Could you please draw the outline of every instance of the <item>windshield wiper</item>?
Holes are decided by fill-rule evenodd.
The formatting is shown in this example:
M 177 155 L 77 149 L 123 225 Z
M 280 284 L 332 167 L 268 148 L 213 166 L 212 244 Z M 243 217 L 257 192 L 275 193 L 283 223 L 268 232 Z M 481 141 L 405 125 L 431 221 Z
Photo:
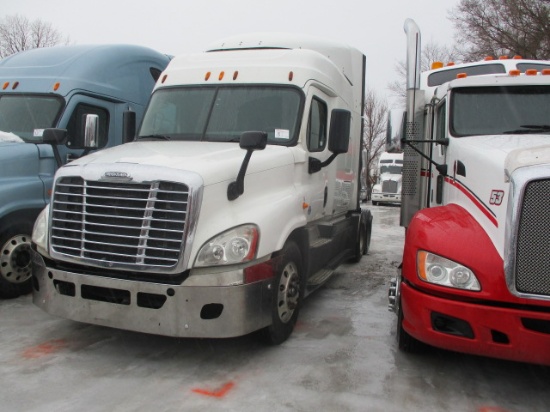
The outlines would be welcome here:
M 547 125 L 544 124 L 540 125 L 520 125 L 521 129 L 512 130 L 503 132 L 503 134 L 526 134 L 535 133 L 546 132 L 550 132 L 550 125 Z
M 141 136 L 138 137 L 138 140 L 145 139 L 149 139 L 166 140 L 171 140 L 171 137 L 166 135 L 156 134 L 153 135 Z

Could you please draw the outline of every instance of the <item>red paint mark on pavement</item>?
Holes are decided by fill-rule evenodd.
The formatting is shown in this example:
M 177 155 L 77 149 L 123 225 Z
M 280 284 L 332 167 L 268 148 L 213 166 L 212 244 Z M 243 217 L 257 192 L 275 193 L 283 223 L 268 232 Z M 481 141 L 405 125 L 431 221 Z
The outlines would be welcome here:
M 212 397 L 221 398 L 225 396 L 235 385 L 233 382 L 228 382 L 221 387 L 212 391 L 211 390 L 196 388 L 197 389 L 192 389 L 192 391 L 198 394 L 199 394 Z
M 53 354 L 66 347 L 67 347 L 67 342 L 63 339 L 55 339 L 29 348 L 25 350 L 22 354 L 23 357 L 27 359 L 34 359 Z

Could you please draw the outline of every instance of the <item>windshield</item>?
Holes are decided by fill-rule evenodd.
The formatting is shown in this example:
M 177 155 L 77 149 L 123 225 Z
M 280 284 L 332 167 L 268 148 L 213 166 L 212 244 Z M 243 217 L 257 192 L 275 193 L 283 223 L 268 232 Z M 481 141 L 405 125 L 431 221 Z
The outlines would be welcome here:
M 268 133 L 268 143 L 287 145 L 296 143 L 302 103 L 302 93 L 296 88 L 286 87 L 247 85 L 249 86 L 189 87 L 160 89 L 153 94 L 139 133 L 138 138 L 157 138 L 169 140 L 177 140 L 238 142 L 243 132 L 250 131 L 264 131 Z
M 396 174 L 401 174 L 402 170 L 402 166 L 396 165 L 381 165 L 380 168 L 380 172 L 381 174 L 385 173 Z
M 39 95 L 0 95 L 0 131 L 15 134 L 27 142 L 37 142 L 41 141 L 43 129 L 55 127 L 59 115 L 63 106 L 63 101 L 60 97 Z
M 453 135 L 458 136 L 513 134 L 542 133 L 550 133 L 550 86 L 519 86 L 460 88 L 453 91 L 451 102 L 450 128 Z

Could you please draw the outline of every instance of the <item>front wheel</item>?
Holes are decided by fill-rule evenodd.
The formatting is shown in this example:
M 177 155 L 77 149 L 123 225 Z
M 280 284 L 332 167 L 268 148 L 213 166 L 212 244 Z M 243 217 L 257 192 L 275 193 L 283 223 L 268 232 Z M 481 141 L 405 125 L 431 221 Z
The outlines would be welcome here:
M 406 353 L 411 353 L 411 354 L 424 352 L 427 347 L 425 344 L 419 341 L 406 332 L 402 326 L 403 322 L 403 313 L 402 308 L 400 302 L 397 307 L 397 316 L 398 314 L 396 336 L 397 338 L 398 348 L 402 351 Z
M 264 338 L 268 343 L 276 345 L 282 343 L 289 337 L 293 330 L 296 323 L 304 294 L 303 275 L 300 250 L 294 242 L 288 242 L 277 259 L 275 280 L 272 286 L 272 303 L 271 310 L 272 324 L 261 331 Z
M 14 298 L 31 292 L 31 240 L 32 226 L 27 223 L 19 225 L 13 226 L 0 234 L 0 298 Z

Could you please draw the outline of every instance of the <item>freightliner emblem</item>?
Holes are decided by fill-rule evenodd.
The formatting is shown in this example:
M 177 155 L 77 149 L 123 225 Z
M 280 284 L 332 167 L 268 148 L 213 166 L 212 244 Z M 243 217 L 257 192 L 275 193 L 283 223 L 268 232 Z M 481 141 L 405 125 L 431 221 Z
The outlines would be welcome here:
M 119 171 L 108 171 L 104 173 L 103 178 L 104 179 L 114 179 L 119 180 L 130 181 L 133 179 L 128 173 Z

